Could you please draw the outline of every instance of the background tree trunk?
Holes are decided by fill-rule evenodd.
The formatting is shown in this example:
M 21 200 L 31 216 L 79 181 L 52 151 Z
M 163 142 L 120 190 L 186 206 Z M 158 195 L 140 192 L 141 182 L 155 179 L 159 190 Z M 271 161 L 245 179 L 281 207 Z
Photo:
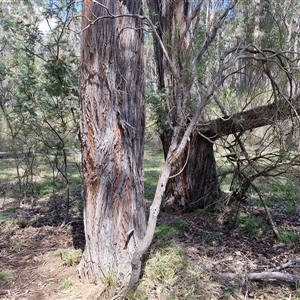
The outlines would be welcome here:
M 166 210 L 172 210 L 191 211 L 197 208 L 202 208 L 211 204 L 220 198 L 221 193 L 217 177 L 216 164 L 214 156 L 213 143 L 196 132 L 190 136 L 190 140 L 182 155 L 181 155 L 172 168 L 172 172 L 167 184 L 163 208 Z M 166 154 L 169 148 L 170 139 L 172 136 L 171 130 L 168 137 L 165 131 L 162 137 L 164 152 Z
M 83 19 L 83 28 L 81 58 L 81 129 L 85 201 L 84 218 L 86 244 L 82 259 L 79 266 L 79 273 L 95 281 L 108 276 L 115 276 L 119 283 L 127 285 L 131 271 L 131 260 L 132 254 L 144 236 L 146 224 L 146 214 L 143 196 L 143 170 L 144 112 L 142 46 L 142 23 L 138 18 L 128 17 L 110 18 L 106 7 L 113 15 L 132 14 L 139 14 L 142 5 L 140 1 L 133 1 L 129 0 L 117 1 L 106 0 L 95 2 L 88 0 L 84 2 Z M 98 17 L 103 17 L 93 23 Z M 103 4 L 106 8 L 102 7 L 99 3 Z

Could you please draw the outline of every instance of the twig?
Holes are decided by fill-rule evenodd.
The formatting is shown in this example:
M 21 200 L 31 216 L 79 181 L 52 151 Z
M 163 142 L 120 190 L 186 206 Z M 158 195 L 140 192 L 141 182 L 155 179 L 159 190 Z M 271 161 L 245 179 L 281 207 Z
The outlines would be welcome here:
M 248 283 L 249 283 L 247 274 L 247 270 L 245 267 L 245 284 L 246 290 L 244 298 L 244 300 L 246 300 L 248 297 L 249 287 L 248 289 L 249 285 Z
M 285 268 L 287 268 L 300 262 L 300 257 L 296 258 L 296 259 L 283 264 L 276 267 L 272 268 L 266 271 L 269 272 L 273 272 L 281 270 Z

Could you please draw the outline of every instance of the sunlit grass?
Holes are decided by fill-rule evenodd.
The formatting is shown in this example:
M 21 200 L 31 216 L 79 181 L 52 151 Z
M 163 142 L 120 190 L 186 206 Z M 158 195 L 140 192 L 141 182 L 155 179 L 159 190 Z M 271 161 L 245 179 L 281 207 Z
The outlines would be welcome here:
M 299 233 L 296 233 L 292 231 L 288 230 L 279 230 L 279 241 L 283 242 L 284 243 L 293 243 L 297 241 L 300 241 L 300 237 Z
M 175 299 L 187 300 L 206 299 L 215 300 L 219 298 L 214 295 L 215 283 L 210 279 L 210 275 L 198 265 L 188 259 L 184 248 L 174 244 L 164 248 L 157 248 L 153 247 L 144 269 L 144 274 L 138 287 L 134 293 L 127 295 L 127 299 L 133 300 L 148 299 L 156 299 L 177 300 Z
M 73 280 L 69 278 L 64 278 L 66 279 L 63 279 L 60 285 L 60 288 L 63 289 L 67 289 L 73 286 L 74 284 L 74 280 Z
M 144 192 L 145 190 L 144 196 L 147 202 L 148 201 L 152 201 L 155 193 L 156 187 L 159 177 L 164 161 L 163 152 L 159 150 L 150 144 L 149 145 L 145 145 L 144 158 Z
M 55 256 L 60 257 L 63 266 L 71 266 L 76 265 L 80 262 L 82 255 L 82 250 L 80 249 L 57 249 L 54 254 Z
M 164 242 L 169 241 L 181 234 L 188 228 L 188 224 L 184 221 L 180 220 L 175 220 L 171 222 L 166 224 L 159 225 L 155 230 L 154 237 L 160 242 Z

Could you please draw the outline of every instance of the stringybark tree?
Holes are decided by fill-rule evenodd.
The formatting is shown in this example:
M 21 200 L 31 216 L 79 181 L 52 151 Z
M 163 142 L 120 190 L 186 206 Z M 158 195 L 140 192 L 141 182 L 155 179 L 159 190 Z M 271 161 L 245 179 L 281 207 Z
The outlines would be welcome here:
M 141 6 L 141 1 L 137 0 L 112 1 L 108 0 L 96 1 L 88 0 L 83 3 L 83 26 L 81 56 L 81 132 L 82 144 L 85 206 L 84 211 L 84 220 L 86 244 L 82 259 L 79 265 L 80 274 L 97 281 L 113 274 L 120 284 L 127 284 L 131 271 L 131 256 L 145 234 L 146 214 L 143 196 L 143 158 L 144 124 L 143 65 L 141 52 L 142 48 L 142 24 L 139 18 L 124 16 L 131 14 L 140 14 Z

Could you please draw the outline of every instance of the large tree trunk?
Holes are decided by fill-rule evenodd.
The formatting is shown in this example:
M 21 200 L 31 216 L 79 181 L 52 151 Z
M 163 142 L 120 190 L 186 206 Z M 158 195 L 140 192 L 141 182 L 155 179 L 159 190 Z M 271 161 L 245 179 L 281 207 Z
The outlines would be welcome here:
M 221 193 L 217 177 L 216 164 L 214 156 L 213 143 L 196 132 L 190 136 L 190 141 L 182 154 L 172 167 L 172 172 L 167 184 L 163 206 L 164 210 L 171 210 L 192 211 L 197 208 L 203 208 L 213 203 L 220 198 Z M 172 135 L 170 131 L 166 131 L 161 135 L 165 157 L 169 148 Z
M 84 210 L 84 218 L 86 245 L 79 267 L 79 273 L 96 282 L 108 276 L 114 275 L 119 283 L 127 285 L 131 271 L 131 256 L 144 236 L 146 225 L 146 214 L 143 196 L 143 158 L 144 124 L 143 68 L 141 59 L 142 43 L 142 23 L 138 18 L 130 17 L 122 17 L 112 18 L 109 13 L 114 15 L 131 14 L 140 14 L 142 3 L 138 0 L 134 1 L 128 0 L 119 1 L 105 0 L 95 2 L 91 0 L 84 1 L 82 45 L 81 54 L 82 59 L 81 70 L 81 129 L 83 164 L 85 205 Z M 102 7 L 99 3 L 103 4 L 106 8 Z

